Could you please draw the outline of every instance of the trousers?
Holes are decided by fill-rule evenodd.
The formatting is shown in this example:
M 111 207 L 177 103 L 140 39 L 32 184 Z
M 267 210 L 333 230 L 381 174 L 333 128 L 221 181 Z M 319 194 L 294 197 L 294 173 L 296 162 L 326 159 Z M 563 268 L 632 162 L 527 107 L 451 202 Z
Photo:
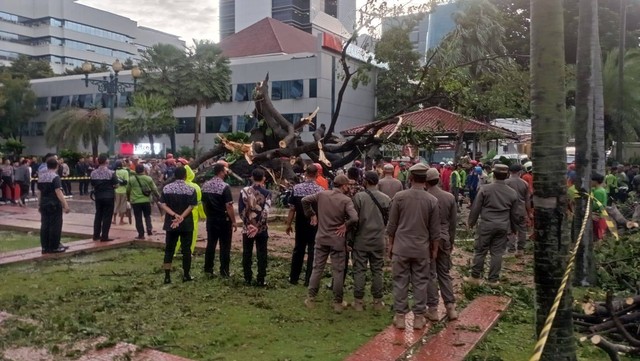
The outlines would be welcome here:
M 253 259 L 253 249 L 255 244 L 257 260 L 257 276 L 256 280 L 258 284 L 264 284 L 267 271 L 267 259 L 268 251 L 267 253 L 268 232 L 263 232 L 250 239 L 247 235 L 243 235 L 243 250 L 242 263 L 245 282 L 250 283 L 252 280 L 253 274 L 252 269 Z
M 63 211 L 61 205 L 49 205 L 47 206 L 41 207 L 40 211 L 41 215 L 41 223 L 40 238 L 41 246 L 43 251 L 49 251 L 54 250 L 60 247 L 60 243 L 63 221 Z
M 373 251 L 364 251 L 354 249 L 352 252 L 352 258 L 354 262 L 353 268 L 354 276 L 354 296 L 356 299 L 360 299 L 364 298 L 366 278 L 367 266 L 371 269 L 372 276 L 371 293 L 374 299 L 379 299 L 383 297 L 383 277 L 384 255 L 384 249 Z
M 438 252 L 435 261 L 430 262 L 430 280 L 427 289 L 427 306 L 432 307 L 436 307 L 439 302 L 439 292 L 445 304 L 455 303 L 455 298 L 450 270 L 452 265 L 451 256 L 452 247 L 450 241 L 445 242 L 440 242 Z
M 298 226 L 296 223 L 295 236 L 295 244 L 292 254 L 291 267 L 289 279 L 291 283 L 298 283 L 304 262 L 305 253 L 307 254 L 307 258 L 304 283 L 308 286 L 313 268 L 314 258 L 315 236 L 316 235 L 317 227 L 307 226 L 308 225 Z
M 230 220 L 222 218 L 210 218 L 208 217 L 206 222 L 207 234 L 207 244 L 205 252 L 204 272 L 213 274 L 215 255 L 215 250 L 219 241 L 220 246 L 220 264 L 219 271 L 221 276 L 226 277 L 230 275 L 229 267 L 230 261 L 231 244 L 232 236 L 232 226 Z
M 475 239 L 473 260 L 471 272 L 472 277 L 477 278 L 482 278 L 484 271 L 484 265 L 487 254 L 490 254 L 491 258 L 489 267 L 488 280 L 492 282 L 499 280 L 503 256 L 506 249 L 508 231 L 505 228 L 495 227 L 487 222 L 481 222 L 478 226 Z
M 111 225 L 111 217 L 113 213 L 114 207 L 114 198 L 108 198 L 106 199 L 96 199 L 95 201 L 96 211 L 94 219 L 93 239 L 107 240 L 109 237 L 109 233 Z
M 151 207 L 150 203 L 137 203 L 131 205 L 134 214 L 135 220 L 135 224 L 137 232 L 139 237 L 143 237 L 145 235 L 145 231 L 143 223 L 143 216 L 145 225 L 146 223 L 147 234 L 152 235 Z
M 181 238 L 186 241 L 182 243 L 182 264 L 184 277 L 188 277 L 190 275 L 191 261 L 191 253 L 190 248 L 191 244 L 188 240 L 192 240 L 192 231 L 167 231 L 165 240 L 166 242 L 163 268 L 166 270 L 170 270 L 176 246 L 178 241 Z
M 429 280 L 429 258 L 416 258 L 401 256 L 393 254 L 392 261 L 393 294 L 394 300 L 394 311 L 399 314 L 405 314 L 409 312 L 408 295 L 409 282 L 411 283 L 413 292 L 414 304 L 412 311 L 415 315 L 420 315 L 426 313 L 427 291 L 427 287 Z
M 333 282 L 332 287 L 335 303 L 342 303 L 343 299 L 344 271 L 345 267 L 346 251 L 343 247 L 339 249 L 328 246 L 324 246 L 316 244 L 313 269 L 309 283 L 308 294 L 310 298 L 315 298 L 318 292 L 321 278 L 324 272 L 327 260 L 330 256 L 331 260 Z

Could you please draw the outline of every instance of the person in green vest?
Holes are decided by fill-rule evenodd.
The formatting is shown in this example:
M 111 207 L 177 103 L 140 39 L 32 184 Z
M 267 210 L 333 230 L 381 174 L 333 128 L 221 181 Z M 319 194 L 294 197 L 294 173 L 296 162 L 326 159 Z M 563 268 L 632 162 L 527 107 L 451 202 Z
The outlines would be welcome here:
M 607 229 L 607 226 L 604 218 L 602 214 L 606 207 L 608 198 L 607 193 L 603 185 L 605 178 L 603 175 L 596 173 L 592 174 L 591 189 L 591 195 L 596 201 L 592 201 L 592 215 L 594 236 L 599 240 L 603 239 L 605 233 Z
M 616 195 L 618 186 L 618 179 L 616 173 L 617 171 L 615 167 L 611 167 L 607 173 L 607 174 L 604 179 L 604 183 L 605 187 L 604 188 L 608 196 L 613 197 Z
M 159 198 L 159 192 L 151 177 L 145 174 L 145 170 L 144 165 L 138 164 L 135 169 L 135 173 L 131 174 L 130 181 L 127 186 L 128 199 L 131 205 L 135 220 L 135 224 L 138 235 L 136 239 L 141 240 L 145 240 L 145 230 L 144 226 L 146 225 L 146 234 L 150 236 L 153 234 L 153 227 L 151 217 L 151 202 L 153 194 Z
M 202 203 L 202 196 L 201 189 L 198 184 L 194 182 L 195 174 L 188 164 L 188 161 L 183 158 L 179 158 L 177 163 L 178 167 L 182 164 L 182 165 L 186 170 L 186 177 L 185 184 L 195 189 L 198 203 L 196 207 L 194 207 L 191 214 L 192 214 L 194 226 L 190 249 L 192 254 L 193 254 L 196 246 L 196 242 L 198 237 L 198 223 L 200 219 L 204 220 L 206 217 Z M 178 240 L 176 248 L 176 255 L 180 248 L 181 240 Z
M 129 182 L 130 174 L 129 168 L 121 161 L 115 161 L 115 174 L 119 181 L 119 185 L 115 190 L 115 200 L 113 218 L 112 224 L 116 224 L 116 219 L 119 214 L 120 220 L 120 225 L 125 225 L 124 218 L 127 212 L 128 205 L 127 204 L 127 186 Z
M 402 182 L 404 188 L 407 188 L 408 176 L 408 171 L 404 162 L 401 162 L 399 165 L 400 169 L 398 174 L 398 178 L 397 179 L 401 182 Z

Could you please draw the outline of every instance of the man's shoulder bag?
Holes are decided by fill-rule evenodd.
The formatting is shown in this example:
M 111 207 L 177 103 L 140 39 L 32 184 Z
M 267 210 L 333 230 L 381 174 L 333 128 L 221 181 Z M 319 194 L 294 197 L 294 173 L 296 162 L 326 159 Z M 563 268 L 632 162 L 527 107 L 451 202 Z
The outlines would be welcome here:
M 365 189 L 364 191 L 369 195 L 379 210 L 382 216 L 385 227 L 386 226 L 388 222 L 389 218 L 389 209 L 387 208 L 383 208 L 376 198 L 375 197 L 369 190 Z

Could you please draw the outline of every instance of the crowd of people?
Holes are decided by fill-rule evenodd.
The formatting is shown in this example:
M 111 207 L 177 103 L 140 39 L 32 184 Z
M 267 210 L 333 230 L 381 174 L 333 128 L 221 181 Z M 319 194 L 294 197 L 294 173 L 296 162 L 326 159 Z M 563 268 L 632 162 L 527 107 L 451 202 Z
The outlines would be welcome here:
M 288 201 L 289 212 L 285 222 L 286 234 L 294 237 L 289 282 L 295 286 L 302 281 L 308 292 L 304 305 L 314 308 L 327 261 L 331 260 L 333 307 L 336 312 L 342 312 L 345 306 L 343 289 L 351 257 L 354 292 L 353 308 L 359 312 L 369 307 L 364 299 L 367 273 L 371 273 L 371 309 L 384 309 L 382 276 L 385 262 L 392 263 L 394 326 L 405 328 L 405 315 L 409 312 L 408 291 L 411 283 L 413 298 L 414 328 L 419 329 L 438 318 L 437 306 L 442 297 L 449 320 L 457 319 L 456 303 L 450 272 L 452 263 L 451 256 L 462 206 L 468 202 L 469 213 L 466 225 L 476 233 L 471 275 L 464 280 L 471 283 L 485 283 L 485 260 L 490 256 L 486 283 L 498 285 L 504 253 L 521 254 L 529 237 L 527 231 L 532 224 L 533 171 L 531 162 L 485 165 L 472 161 L 465 164 L 442 163 L 430 166 L 421 163 L 387 162 L 366 168 L 357 160 L 350 169 L 338 171 L 331 181 L 323 176 L 323 165 L 316 163 L 307 163 L 303 170 L 303 179 L 292 187 Z M 80 161 L 76 168 L 87 174 L 91 189 L 80 187 L 81 194 L 90 193 L 96 207 L 93 240 L 110 242 L 109 229 L 130 205 L 136 220 L 137 240 L 154 233 L 151 217 L 152 204 L 156 202 L 164 218 L 163 229 L 167 234 L 163 265 L 166 283 L 171 283 L 172 260 L 177 252 L 182 254 L 183 282 L 192 281 L 191 262 L 200 219 L 206 221 L 207 239 L 203 271 L 207 277 L 230 277 L 231 241 L 238 217 L 242 225 L 242 266 L 246 285 L 263 286 L 267 284 L 267 247 L 269 236 L 268 218 L 272 205 L 272 192 L 267 189 L 267 176 L 262 168 L 252 170 L 248 185 L 242 188 L 237 200 L 233 199 L 230 185 L 225 182 L 230 172 L 225 161 L 215 162 L 212 167 L 213 177 L 200 186 L 192 181 L 195 175 L 187 160 L 169 155 L 163 161 L 141 162 L 138 158 L 116 160 L 112 166 L 106 156 Z M 59 243 L 63 212 L 70 211 L 64 195 L 72 190 L 64 185 L 64 161 L 49 153 L 39 167 L 37 180 L 42 218 L 41 236 L 43 253 L 64 252 L 67 247 Z M 608 197 L 620 198 L 624 189 L 640 175 L 628 176 L 633 168 L 626 169 L 615 167 L 607 176 L 593 175 L 594 196 L 602 199 L 600 188 L 606 195 L 601 206 L 606 206 Z M 18 181 L 15 170 L 11 181 L 3 166 L 3 182 Z M 566 175 L 571 189 L 574 169 L 570 164 Z M 257 260 L 257 272 L 254 279 L 253 264 L 254 248 Z M 25 168 L 33 168 L 27 159 Z M 219 263 L 216 271 L 216 249 Z

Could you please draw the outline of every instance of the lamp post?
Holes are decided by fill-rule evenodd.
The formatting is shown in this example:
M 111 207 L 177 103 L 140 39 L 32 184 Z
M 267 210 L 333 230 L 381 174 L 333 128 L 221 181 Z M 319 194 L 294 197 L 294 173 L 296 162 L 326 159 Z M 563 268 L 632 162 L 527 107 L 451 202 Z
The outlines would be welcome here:
M 118 93 L 124 94 L 126 90 L 132 88 L 135 92 L 138 77 L 140 76 L 141 72 L 137 66 L 130 71 L 133 78 L 133 83 L 119 81 L 118 74 L 123 68 L 123 66 L 117 58 L 112 65 L 113 72 L 108 77 L 104 75 L 103 80 L 89 79 L 89 73 L 93 70 L 93 65 L 87 61 L 82 65 L 82 69 L 85 75 L 84 81 L 87 88 L 89 84 L 98 85 L 98 91 L 102 94 L 107 94 L 109 97 L 110 121 L 109 122 L 109 139 L 108 143 L 109 149 L 109 155 L 115 155 L 115 123 L 114 114 L 116 95 Z

